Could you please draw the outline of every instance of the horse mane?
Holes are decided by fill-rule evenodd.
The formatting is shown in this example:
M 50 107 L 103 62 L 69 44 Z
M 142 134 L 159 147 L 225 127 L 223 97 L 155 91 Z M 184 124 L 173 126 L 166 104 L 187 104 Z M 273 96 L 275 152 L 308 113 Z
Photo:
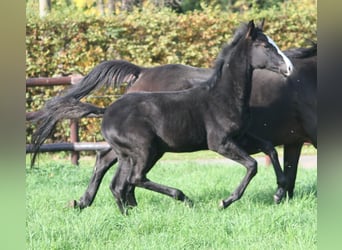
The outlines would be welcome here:
M 230 58 L 233 51 L 233 49 L 246 34 L 248 29 L 248 25 L 245 23 L 243 23 L 235 30 L 234 35 L 229 43 L 224 46 L 215 61 L 215 63 L 213 69 L 214 70 L 211 76 L 207 82 L 210 88 L 211 87 L 215 85 L 218 79 L 220 79 L 222 74 L 222 68 L 225 62 L 226 60 L 227 62 L 227 57 Z M 257 31 L 261 31 L 261 29 L 257 27 L 255 27 L 256 32 Z
M 317 56 L 317 43 L 312 41 L 311 43 L 312 43 L 311 47 L 305 48 L 297 48 L 289 49 L 285 51 L 284 52 L 286 56 L 293 58 L 301 59 L 308 58 L 313 56 Z
M 217 58 L 219 58 L 218 59 L 227 57 L 227 54 L 230 53 L 231 49 L 236 46 L 242 37 L 244 37 L 247 32 L 248 28 L 248 26 L 246 23 L 242 23 L 235 31 L 233 36 L 230 42 L 223 47 Z M 255 29 L 258 29 L 256 26 Z

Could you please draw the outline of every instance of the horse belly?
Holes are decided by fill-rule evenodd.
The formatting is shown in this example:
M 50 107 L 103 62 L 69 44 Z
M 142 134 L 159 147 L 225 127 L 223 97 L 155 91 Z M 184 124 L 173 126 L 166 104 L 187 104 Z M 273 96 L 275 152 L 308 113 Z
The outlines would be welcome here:
M 172 127 L 172 129 L 168 126 L 163 129 L 163 131 L 156 134 L 161 142 L 161 146 L 163 147 L 165 151 L 172 152 L 190 152 L 205 149 L 207 148 L 206 137 L 204 133 L 200 131 L 196 131 L 196 129 L 184 129 L 184 127 Z
M 303 135 L 304 133 L 302 128 L 296 119 L 292 119 L 290 118 L 287 120 L 282 117 L 278 117 L 274 116 L 276 117 L 265 119 L 253 120 L 250 127 L 248 131 L 253 134 L 263 139 L 271 142 L 274 146 L 287 144 L 291 144 L 303 140 Z

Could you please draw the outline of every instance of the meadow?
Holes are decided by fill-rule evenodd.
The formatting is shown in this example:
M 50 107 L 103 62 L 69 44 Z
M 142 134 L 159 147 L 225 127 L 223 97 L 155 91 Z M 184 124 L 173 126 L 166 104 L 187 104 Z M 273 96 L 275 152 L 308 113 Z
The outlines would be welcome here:
M 116 167 L 110 169 L 103 181 L 93 205 L 81 211 L 67 207 L 68 201 L 79 198 L 85 190 L 92 172 L 93 158 L 85 156 L 78 167 L 71 165 L 68 159 L 58 158 L 48 154 L 43 154 L 34 168 L 26 167 L 26 237 L 27 249 L 147 249 L 230 249 L 234 250 L 249 249 L 317 249 L 317 169 L 299 167 L 294 199 L 284 201 L 278 205 L 274 204 L 272 197 L 276 188 L 276 183 L 273 169 L 259 164 L 258 173 L 251 182 L 242 198 L 223 211 L 218 208 L 218 202 L 229 195 L 239 183 L 245 173 L 245 168 L 235 163 L 222 161 L 210 154 L 182 154 L 165 156 L 151 171 L 148 177 L 157 182 L 182 189 L 194 202 L 194 206 L 190 208 L 181 203 L 170 198 L 150 191 L 136 188 L 138 207 L 130 210 L 128 216 L 121 215 L 108 187 Z

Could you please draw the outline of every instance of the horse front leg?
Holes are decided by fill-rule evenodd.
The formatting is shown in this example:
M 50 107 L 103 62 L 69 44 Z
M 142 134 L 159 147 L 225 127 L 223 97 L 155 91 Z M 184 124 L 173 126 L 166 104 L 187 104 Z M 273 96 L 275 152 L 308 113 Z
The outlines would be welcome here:
M 249 140 L 254 140 L 253 144 L 258 146 L 256 147 L 259 147 L 261 151 L 270 157 L 276 177 L 278 187 L 276 192 L 273 197 L 275 202 L 275 203 L 279 204 L 286 195 L 287 185 L 288 187 L 288 182 L 287 177 L 283 171 L 280 164 L 278 154 L 273 145 L 271 142 L 267 141 L 256 136 L 251 134 L 247 134 Z
M 216 148 L 208 148 L 214 151 L 245 166 L 247 170 L 247 172 L 245 176 L 239 185 L 229 197 L 223 200 L 219 203 L 220 208 L 226 208 L 234 202 L 242 197 L 243 194 L 252 178 L 256 175 L 257 171 L 257 161 L 251 157 L 249 155 L 246 151 L 239 147 L 235 142 L 230 139 L 226 139 L 225 142 L 220 145 Z
M 282 169 L 279 160 L 277 152 L 274 147 L 272 143 L 261 138 L 253 134 L 247 133 L 239 140 L 239 144 L 245 149 L 249 150 L 251 152 L 257 152 L 261 151 L 270 157 L 276 177 L 278 187 L 276 192 L 273 197 L 276 204 L 280 203 L 282 199 L 286 196 L 287 184 L 287 178 Z
M 287 190 L 289 198 L 292 198 L 294 193 L 295 184 L 298 167 L 298 163 L 303 143 L 298 143 L 300 144 L 284 145 L 284 172 L 288 180 L 288 188 Z
M 87 188 L 83 195 L 80 199 L 79 201 L 74 200 L 70 202 L 70 205 L 75 208 L 79 208 L 82 209 L 91 205 L 94 200 L 102 180 L 104 176 L 111 166 L 113 166 L 117 161 L 117 157 L 113 150 L 112 149 L 108 149 L 108 150 L 97 152 L 96 160 L 93 173 Z

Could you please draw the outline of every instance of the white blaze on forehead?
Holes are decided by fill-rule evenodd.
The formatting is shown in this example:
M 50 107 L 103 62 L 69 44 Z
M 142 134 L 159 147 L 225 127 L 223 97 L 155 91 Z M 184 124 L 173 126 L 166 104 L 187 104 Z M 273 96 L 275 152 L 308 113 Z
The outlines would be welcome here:
M 273 45 L 276 49 L 278 53 L 283 59 L 285 62 L 287 70 L 288 68 L 288 74 L 286 75 L 290 75 L 293 70 L 294 67 L 292 63 L 288 57 L 280 50 L 276 44 L 270 37 L 266 36 L 268 40 L 269 43 Z

